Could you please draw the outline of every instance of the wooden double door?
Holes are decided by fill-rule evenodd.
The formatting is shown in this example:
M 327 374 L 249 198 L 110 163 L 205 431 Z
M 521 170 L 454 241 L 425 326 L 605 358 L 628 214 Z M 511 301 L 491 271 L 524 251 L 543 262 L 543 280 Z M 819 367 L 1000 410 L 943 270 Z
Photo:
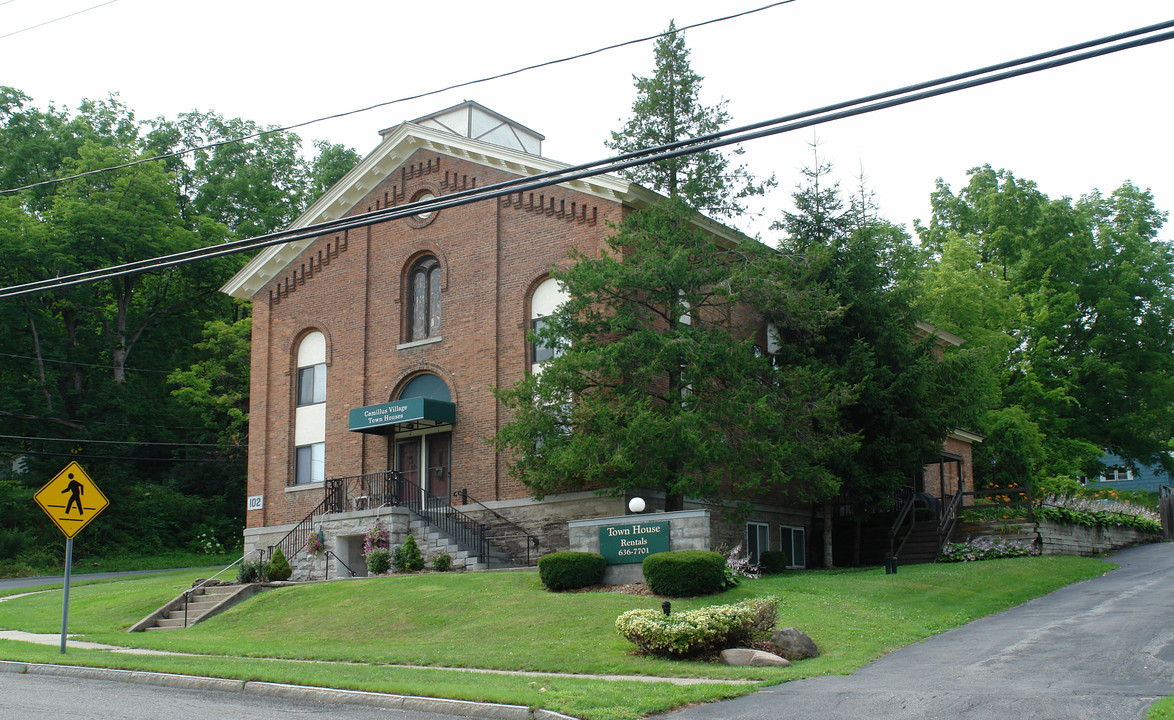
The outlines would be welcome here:
M 423 493 L 430 497 L 443 498 L 448 501 L 451 490 L 451 455 L 452 433 L 447 432 L 397 439 L 395 445 L 395 469 L 400 472 L 405 479 L 421 487 Z

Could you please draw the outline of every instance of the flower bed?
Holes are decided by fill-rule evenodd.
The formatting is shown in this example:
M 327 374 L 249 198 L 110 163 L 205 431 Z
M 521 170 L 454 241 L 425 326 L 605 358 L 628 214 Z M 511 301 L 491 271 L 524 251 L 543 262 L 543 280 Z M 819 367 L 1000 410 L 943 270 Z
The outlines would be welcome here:
M 1035 556 L 1041 553 L 1040 548 L 1034 543 L 995 539 L 988 537 L 981 537 L 976 539 L 968 539 L 964 542 L 958 543 L 949 543 L 938 559 L 939 562 L 967 562 L 1003 558 Z
M 1144 507 L 1130 503 L 1117 500 L 1097 499 L 1062 494 L 1046 496 L 1035 510 L 1037 520 L 1051 521 L 1060 524 L 1107 528 L 1122 527 L 1149 533 L 1161 533 L 1162 528 L 1158 514 Z

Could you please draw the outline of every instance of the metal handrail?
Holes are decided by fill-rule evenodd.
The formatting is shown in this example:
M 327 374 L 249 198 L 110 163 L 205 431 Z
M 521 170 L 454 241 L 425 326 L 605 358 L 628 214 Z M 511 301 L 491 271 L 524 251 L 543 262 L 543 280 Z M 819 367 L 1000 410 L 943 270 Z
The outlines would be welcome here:
M 314 519 L 318 516 L 335 511 L 337 499 L 329 487 L 326 496 L 313 510 L 276 544 L 270 547 L 280 547 L 287 560 L 296 556 L 305 546 L 313 529 Z
M 940 550 L 944 552 L 946 546 L 949 542 L 955 526 L 957 522 L 957 514 L 958 510 L 961 506 L 965 493 L 960 491 L 954 494 L 950 501 L 943 510 L 938 527 L 938 531 L 940 543 Z
M 516 529 L 520 533 L 516 535 L 493 535 L 488 537 L 499 539 L 511 539 L 517 537 L 526 537 L 526 563 L 528 567 L 531 563 L 530 551 L 532 546 L 536 553 L 539 546 L 539 539 L 528 532 L 516 523 L 503 516 L 469 494 L 467 488 L 453 492 L 453 497 L 460 496 L 463 506 L 473 502 L 502 522 Z
M 891 527 L 889 532 L 890 544 L 890 556 L 894 557 L 898 556 L 916 524 L 916 516 L 914 515 L 907 531 L 899 544 L 895 541 L 901 526 L 912 510 L 916 496 L 913 486 L 905 486 L 900 489 L 898 497 L 904 497 L 896 519 Z
M 330 506 L 327 512 L 346 512 L 398 504 L 394 482 L 395 471 L 379 471 L 365 474 L 334 478 L 330 478 L 325 481 L 325 487 Z M 360 499 L 366 507 L 358 507 Z
M 448 497 L 438 497 L 429 494 L 417 484 L 403 477 L 401 472 L 391 471 L 397 505 L 404 507 L 422 519 L 427 524 L 436 526 L 456 541 L 458 545 L 475 552 L 477 556 L 488 560 L 488 542 L 486 538 L 484 525 L 463 513 L 452 506 Z
M 195 591 L 205 588 L 207 584 L 224 572 L 241 563 L 247 558 L 254 553 L 260 553 L 263 563 L 264 553 L 264 549 L 258 548 L 254 548 L 240 558 L 219 571 L 209 578 L 204 579 L 201 583 L 189 589 L 184 591 L 184 628 L 188 628 L 188 605 L 192 595 Z
M 337 554 L 330 550 L 325 550 L 324 553 L 326 557 L 326 562 L 325 579 L 329 580 L 329 557 L 332 556 L 344 567 L 350 572 L 351 577 L 356 577 L 357 573 L 348 565 Z
M 981 496 L 1022 495 L 1026 499 L 1015 502 L 991 502 L 983 505 L 973 504 L 966 508 L 973 510 L 993 508 L 1027 507 L 1027 522 L 1034 522 L 1034 502 L 1029 485 L 1023 488 L 1003 489 L 998 488 L 994 489 L 964 492 L 964 495 L 977 499 Z

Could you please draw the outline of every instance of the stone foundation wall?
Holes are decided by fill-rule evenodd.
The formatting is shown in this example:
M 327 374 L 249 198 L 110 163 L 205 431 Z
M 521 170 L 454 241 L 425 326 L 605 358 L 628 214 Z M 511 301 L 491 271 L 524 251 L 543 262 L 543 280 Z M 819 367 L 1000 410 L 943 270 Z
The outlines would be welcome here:
M 603 497 L 590 492 L 581 492 L 548 497 L 541 501 L 526 499 L 492 502 L 482 504 L 453 505 L 457 509 L 488 527 L 491 536 L 506 536 L 519 534 L 513 523 L 538 540 L 538 549 L 530 548 L 530 554 L 532 561 L 544 554 L 571 549 L 567 523 L 577 520 L 620 515 L 625 512 L 626 499 L 622 497 Z M 526 558 L 525 538 L 512 537 L 496 543 L 522 563 Z M 496 515 L 503 517 L 510 522 L 505 522 Z
M 568 522 L 569 540 L 569 550 L 577 552 L 600 553 L 599 526 L 644 521 L 670 523 L 670 550 L 709 550 L 711 546 L 711 522 L 709 510 L 687 510 L 687 511 L 631 514 Z M 609 585 L 643 583 L 642 562 L 608 564 L 602 582 Z

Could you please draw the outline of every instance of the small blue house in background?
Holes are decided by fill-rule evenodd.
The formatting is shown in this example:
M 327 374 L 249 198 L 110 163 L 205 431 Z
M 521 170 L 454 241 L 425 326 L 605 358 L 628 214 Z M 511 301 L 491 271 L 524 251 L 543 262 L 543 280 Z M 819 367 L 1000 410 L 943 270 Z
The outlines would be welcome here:
M 1107 453 L 1100 459 L 1106 468 L 1102 476 L 1087 478 L 1085 484 L 1091 487 L 1099 487 L 1117 490 L 1141 490 L 1157 492 L 1160 485 L 1174 485 L 1174 479 L 1160 466 L 1140 465 L 1135 468 L 1129 468 L 1126 462 L 1115 454 Z

